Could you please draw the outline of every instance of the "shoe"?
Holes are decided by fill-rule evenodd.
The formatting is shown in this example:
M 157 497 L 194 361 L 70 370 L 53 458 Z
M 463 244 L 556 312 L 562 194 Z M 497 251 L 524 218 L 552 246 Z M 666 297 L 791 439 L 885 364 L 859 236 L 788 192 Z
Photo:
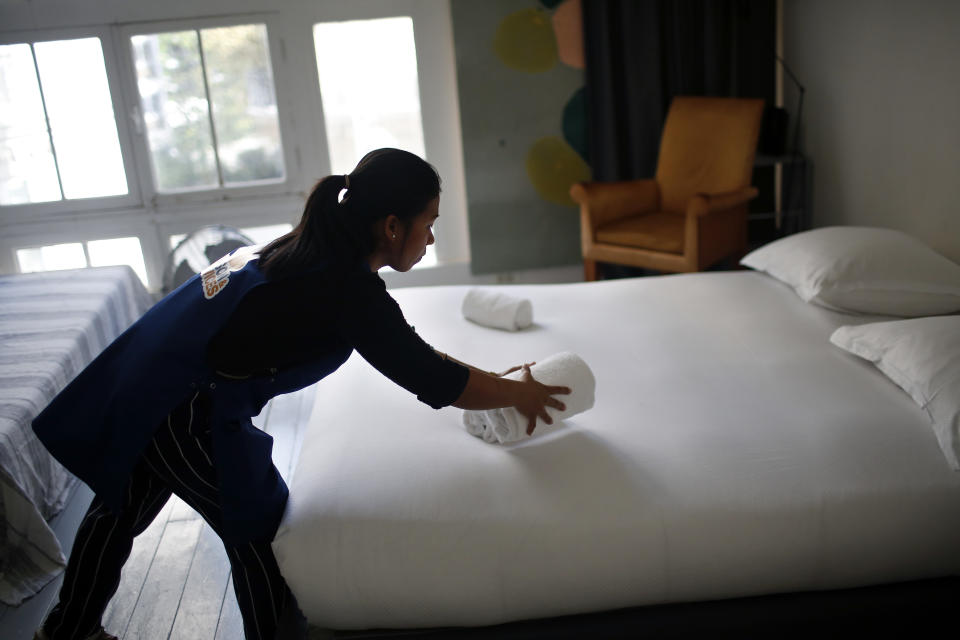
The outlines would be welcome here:
M 115 636 L 108 633 L 101 627 L 100 629 L 83 640 L 120 640 Z M 42 628 L 35 631 L 34 640 L 49 640 L 49 638 Z

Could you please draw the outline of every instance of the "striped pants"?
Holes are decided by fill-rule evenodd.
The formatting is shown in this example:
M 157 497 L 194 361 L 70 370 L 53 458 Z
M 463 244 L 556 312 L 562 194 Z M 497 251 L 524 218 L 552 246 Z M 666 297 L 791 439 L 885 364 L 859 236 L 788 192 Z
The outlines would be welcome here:
M 70 640 L 87 637 L 99 629 L 103 612 L 118 586 L 122 568 L 130 554 L 134 537 L 147 529 L 173 492 L 197 511 L 220 537 L 222 520 L 216 472 L 212 459 L 211 437 L 204 418 L 203 397 L 197 394 L 181 403 L 159 427 L 132 474 L 123 511 L 115 515 L 98 498 L 94 499 L 78 530 L 65 572 L 58 603 L 45 621 L 44 629 L 50 640 Z M 274 640 L 281 612 L 295 601 L 279 571 L 269 540 L 237 546 L 224 545 L 232 568 L 233 582 L 247 640 Z

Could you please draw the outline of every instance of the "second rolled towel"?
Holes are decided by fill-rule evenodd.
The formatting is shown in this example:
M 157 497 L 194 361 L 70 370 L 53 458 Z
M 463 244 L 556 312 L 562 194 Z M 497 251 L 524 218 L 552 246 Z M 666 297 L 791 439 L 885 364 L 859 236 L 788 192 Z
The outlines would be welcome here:
M 464 317 L 480 325 L 512 331 L 516 331 L 531 326 L 533 319 L 532 303 L 528 300 L 514 297 L 501 292 L 488 289 L 471 288 L 463 298 L 462 311 Z
M 561 352 L 535 364 L 530 368 L 534 379 L 545 385 L 570 387 L 571 394 L 555 396 L 567 407 L 562 411 L 548 407 L 547 412 L 555 422 L 564 420 L 592 408 L 595 400 L 595 378 L 589 366 L 576 354 L 569 352 Z M 467 432 L 489 443 L 508 443 L 526 438 L 527 419 L 512 407 L 500 409 L 463 412 L 463 422 Z M 516 371 L 504 377 L 516 380 L 521 379 L 522 371 Z M 545 423 L 538 417 L 537 426 L 541 427 Z

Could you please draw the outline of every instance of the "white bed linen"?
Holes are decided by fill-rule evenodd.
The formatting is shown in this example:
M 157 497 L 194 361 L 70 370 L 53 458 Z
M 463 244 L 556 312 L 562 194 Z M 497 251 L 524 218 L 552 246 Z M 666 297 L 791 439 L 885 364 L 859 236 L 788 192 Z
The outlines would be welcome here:
M 834 328 L 877 318 L 845 315 L 802 302 L 788 287 L 759 272 L 734 272 L 671 276 L 581 284 L 508 287 L 509 294 L 531 299 L 538 322 L 529 330 L 509 334 L 472 325 L 459 315 L 463 286 L 395 290 L 407 318 L 430 344 L 485 369 L 500 369 L 568 349 L 589 361 L 597 379 L 595 408 L 510 447 L 490 445 L 465 433 L 456 408 L 433 411 L 384 378 L 355 354 L 340 371 L 322 381 L 292 483 L 289 505 L 274 545 L 282 571 L 312 625 L 338 629 L 480 625 L 649 604 L 844 587 L 960 574 L 960 475 L 949 470 L 925 415 L 907 395 L 871 365 L 829 344 Z
M 33 432 L 31 420 L 78 373 L 147 309 L 153 301 L 132 269 L 125 265 L 84 269 L 0 276 L 0 602 L 14 606 L 38 591 L 62 570 L 66 563 L 63 551 L 47 521 L 61 511 L 77 480 L 52 457 Z

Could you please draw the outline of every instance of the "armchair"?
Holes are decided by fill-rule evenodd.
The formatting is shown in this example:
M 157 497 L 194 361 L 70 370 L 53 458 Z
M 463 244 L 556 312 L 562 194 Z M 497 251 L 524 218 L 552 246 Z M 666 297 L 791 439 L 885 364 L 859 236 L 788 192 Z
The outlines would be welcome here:
M 582 253 L 586 280 L 596 280 L 598 261 L 672 272 L 700 271 L 724 259 L 741 255 L 747 248 L 747 203 L 759 193 L 750 183 L 763 109 L 763 99 L 677 97 L 672 102 L 663 130 L 655 178 L 615 182 L 588 182 L 573 184 L 570 196 L 580 205 Z

